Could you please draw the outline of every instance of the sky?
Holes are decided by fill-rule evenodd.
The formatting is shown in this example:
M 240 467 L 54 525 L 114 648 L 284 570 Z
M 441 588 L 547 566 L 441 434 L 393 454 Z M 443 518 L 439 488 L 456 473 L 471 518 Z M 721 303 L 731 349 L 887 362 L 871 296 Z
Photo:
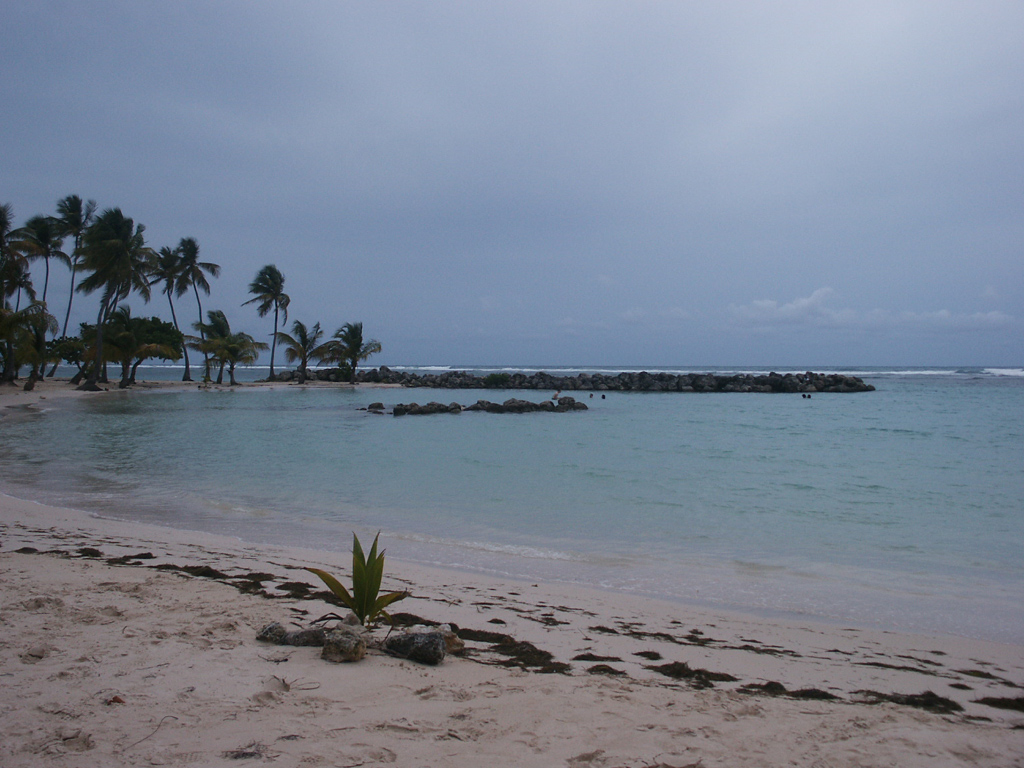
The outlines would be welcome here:
M 11 203 L 17 225 L 73 193 L 144 223 L 147 243 L 157 249 L 194 236 L 202 258 L 223 268 L 203 309 L 224 309 L 234 328 L 267 339 L 273 324 L 246 305 L 248 285 L 262 265 L 274 263 L 285 276 L 291 319 L 333 330 L 355 321 L 384 347 L 370 365 L 707 366 L 1024 366 L 1024 2 L 930 0 L 839 3 L 742 0 L 715 2 L 356 2 L 0 0 L 0 203 Z M 63 319 L 70 272 L 54 267 L 48 296 L 55 315 Z M 170 317 L 165 297 L 131 297 L 132 313 Z M 93 319 L 97 297 L 77 295 L 72 322 Z M 195 302 L 185 295 L 177 304 L 183 320 L 199 319 Z

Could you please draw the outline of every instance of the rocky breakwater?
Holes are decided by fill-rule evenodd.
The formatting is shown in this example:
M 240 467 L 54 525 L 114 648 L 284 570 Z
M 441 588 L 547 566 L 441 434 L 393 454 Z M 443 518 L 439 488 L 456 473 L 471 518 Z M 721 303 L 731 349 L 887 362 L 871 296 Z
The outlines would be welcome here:
M 437 402 L 432 402 L 422 405 L 416 403 L 404 404 L 396 404 L 393 409 L 394 416 L 412 415 L 428 415 L 442 413 L 460 413 L 464 411 L 481 411 L 489 413 L 567 412 L 572 411 L 588 410 L 587 406 L 571 397 L 563 396 L 556 401 L 548 400 L 537 403 L 513 398 L 497 404 L 486 400 L 479 400 L 474 404 L 464 407 L 457 403 L 445 404 Z
M 575 376 L 555 376 L 542 372 L 530 374 L 518 373 L 501 373 L 478 376 L 465 371 L 448 371 L 437 374 L 419 374 L 395 371 L 384 366 L 359 372 L 356 378 L 359 382 L 393 384 L 405 386 L 450 389 L 507 389 L 569 391 L 623 391 L 709 393 L 713 392 L 766 393 L 848 393 L 875 391 L 875 387 L 854 376 L 811 372 L 725 375 L 706 373 L 667 373 L 627 372 L 616 374 L 582 373 Z

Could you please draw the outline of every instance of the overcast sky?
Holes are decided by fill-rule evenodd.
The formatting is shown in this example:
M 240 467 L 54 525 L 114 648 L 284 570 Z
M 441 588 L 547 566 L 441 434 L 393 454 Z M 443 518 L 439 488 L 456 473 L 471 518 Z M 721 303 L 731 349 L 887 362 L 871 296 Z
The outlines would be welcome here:
M 145 223 L 147 243 L 158 248 L 190 235 L 223 270 L 203 308 L 223 308 L 234 326 L 264 339 L 272 327 L 242 303 L 256 270 L 272 262 L 285 274 L 292 318 L 334 329 L 355 320 L 384 347 L 371 364 L 690 366 L 1024 365 L 1024 2 L 521 2 L 187 2 L 0 0 L 0 202 L 12 203 L 17 225 L 75 193 Z M 69 272 L 59 266 L 49 288 L 53 312 L 63 319 Z M 130 300 L 134 313 L 170 316 L 164 296 Z M 94 316 L 96 297 L 75 297 L 80 321 Z M 179 315 L 196 320 L 195 302 L 184 297 Z

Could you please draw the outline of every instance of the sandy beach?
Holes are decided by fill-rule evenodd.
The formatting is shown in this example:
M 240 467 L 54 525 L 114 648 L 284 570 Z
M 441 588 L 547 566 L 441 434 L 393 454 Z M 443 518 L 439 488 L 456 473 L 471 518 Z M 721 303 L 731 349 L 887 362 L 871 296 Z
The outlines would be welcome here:
M 387 559 L 384 589 L 408 589 L 413 596 L 393 607 L 400 623 L 450 623 L 465 641 L 466 651 L 431 667 L 371 651 L 357 664 L 335 664 L 322 660 L 319 648 L 270 645 L 256 641 L 257 631 L 274 620 L 296 628 L 336 608 L 321 599 L 322 584 L 302 566 L 319 567 L 350 580 L 347 555 L 250 544 L 236 539 L 130 523 L 0 495 L 0 618 L 5 629 L 0 645 L 0 762 L 3 766 L 234 765 L 241 759 L 290 765 L 527 766 L 689 767 L 734 766 L 1010 766 L 1024 764 L 1024 647 L 953 637 L 927 637 L 806 622 L 779 621 L 555 584 L 519 583 Z M 37 406 L 48 398 L 83 395 L 48 381 L 31 393 L 5 388 L 0 406 Z

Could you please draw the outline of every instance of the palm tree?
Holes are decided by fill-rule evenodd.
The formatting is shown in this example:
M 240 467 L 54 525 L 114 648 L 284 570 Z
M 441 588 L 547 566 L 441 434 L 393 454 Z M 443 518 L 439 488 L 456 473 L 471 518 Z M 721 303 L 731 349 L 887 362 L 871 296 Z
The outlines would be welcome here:
M 275 334 L 275 341 L 279 341 L 284 347 L 285 359 L 291 363 L 298 362 L 297 372 L 299 383 L 303 383 L 307 376 L 307 367 L 310 360 L 319 358 L 328 352 L 327 345 L 320 345 L 320 339 L 325 335 L 318 322 L 312 328 L 308 328 L 300 320 L 294 320 L 292 327 L 292 333 L 279 332 Z
M 180 327 L 177 320 L 172 298 L 175 294 L 180 298 L 187 290 L 189 283 L 181 280 L 182 263 L 179 249 L 172 249 L 165 246 L 159 250 L 157 257 L 151 266 L 150 277 L 151 283 L 163 283 L 162 291 L 167 296 L 174 326 L 180 333 Z M 184 350 L 185 368 L 182 381 L 192 381 L 190 370 L 190 362 L 186 346 Z
M 202 327 L 202 319 L 203 313 L 199 294 L 200 288 L 206 295 L 210 295 L 210 286 L 205 274 L 215 278 L 220 274 L 220 266 L 211 262 L 199 262 L 199 247 L 197 241 L 191 237 L 181 238 L 177 250 L 180 260 L 181 271 L 176 284 L 175 292 L 180 298 L 190 285 L 195 294 L 199 311 L 199 322 L 198 327 Z M 210 377 L 208 356 L 204 351 L 204 381 L 208 381 Z
M 281 272 L 272 263 L 261 268 L 249 286 L 249 292 L 254 294 L 255 298 L 243 303 L 243 306 L 257 302 L 257 312 L 260 317 L 265 317 L 273 308 L 274 314 L 274 328 L 272 339 L 269 380 L 275 379 L 274 363 L 279 321 L 279 311 L 283 311 L 285 323 L 288 318 L 287 308 L 290 302 L 290 297 L 282 291 L 285 280 Z
M 132 219 L 124 216 L 119 208 L 104 210 L 85 233 L 83 242 L 82 267 L 90 272 L 80 283 L 77 290 L 87 294 L 103 289 L 96 325 L 97 331 L 95 363 L 84 386 L 93 389 L 103 367 L 103 328 L 120 301 L 128 297 L 132 291 L 137 291 L 147 303 L 150 297 L 150 286 L 147 277 L 150 264 L 155 257 L 155 252 L 145 245 L 143 224 L 136 225 Z
M 39 338 L 49 332 L 56 332 L 57 320 L 46 311 L 45 304 L 34 301 L 24 309 L 14 310 L 6 301 L 0 300 L 0 337 L 3 341 L 4 352 L 0 369 L 0 381 L 13 384 L 20 366 L 26 363 L 31 363 L 33 367 L 31 378 L 38 378 L 45 361 L 45 347 L 41 350 L 38 343 Z
M 18 254 L 9 259 L 3 270 L 4 274 L 3 280 L 10 295 L 16 296 L 14 310 L 19 311 L 23 292 L 28 298 L 29 302 L 35 302 L 38 298 L 27 265 L 27 260 Z
M 47 305 L 47 295 L 50 272 L 50 260 L 54 259 L 70 265 L 71 261 L 69 256 L 61 250 L 65 235 L 59 220 L 53 217 L 39 215 L 31 218 L 22 230 L 21 250 L 28 260 L 43 259 L 45 266 L 45 275 L 41 302 Z M 43 355 L 46 341 L 45 334 L 39 339 L 41 357 Z
M 14 244 L 13 209 L 10 203 L 0 204 L 0 308 L 2 308 L 2 302 L 14 292 L 8 290 L 7 279 L 10 270 L 9 264 L 13 261 L 16 251 Z
M 197 337 L 189 337 L 187 343 L 191 348 L 203 353 L 208 366 L 203 381 L 210 381 L 209 366 L 209 360 L 212 355 L 216 359 L 216 353 L 219 349 L 222 339 L 231 334 L 230 324 L 222 310 L 207 310 L 208 323 L 204 323 L 201 321 L 193 323 L 193 328 L 201 335 Z M 217 380 L 218 384 L 222 383 L 224 365 L 222 362 Z
M 24 230 L 13 228 L 13 210 L 11 204 L 2 204 L 0 208 L 0 302 L 18 293 L 18 303 L 20 307 L 20 291 L 32 285 L 28 274 L 28 262 L 22 252 Z M 34 290 L 29 294 L 34 300 Z
M 223 341 L 221 347 L 222 359 L 228 361 L 229 383 L 233 386 L 237 385 L 235 378 L 235 370 L 236 364 L 251 365 L 258 360 L 260 351 L 268 350 L 269 344 L 255 341 L 252 336 L 243 332 L 229 334 Z
M 45 305 L 47 301 L 47 294 L 50 271 L 50 259 L 56 259 L 70 266 L 71 260 L 69 256 L 61 250 L 65 234 L 59 221 L 54 217 L 38 215 L 30 218 L 22 230 L 21 248 L 25 256 L 30 260 L 43 259 L 45 266 L 45 272 L 42 301 Z
M 234 374 L 236 364 L 253 364 L 258 358 L 259 352 L 268 348 L 266 343 L 255 341 L 249 334 L 232 332 L 225 314 L 220 310 L 212 310 L 207 313 L 209 323 L 194 323 L 193 327 L 202 333 L 202 338 L 191 337 L 189 343 L 193 348 L 203 352 L 219 362 L 220 366 L 216 383 L 222 385 L 224 369 L 228 366 L 230 385 L 237 385 Z
M 13 383 L 16 373 L 15 362 L 15 326 L 20 327 L 20 323 L 16 323 L 12 316 L 17 310 L 9 305 L 8 298 L 19 292 L 19 302 L 21 284 L 27 277 L 23 256 L 18 252 L 17 231 L 13 226 L 13 207 L 9 204 L 0 204 L 0 339 L 3 343 L 2 365 L 0 365 L 0 379 Z
M 347 323 L 336 331 L 332 340 L 325 345 L 328 349 L 323 359 L 339 363 L 347 363 L 349 367 L 350 382 L 354 383 L 358 362 L 366 359 L 373 354 L 379 353 L 382 348 L 380 342 L 375 340 L 363 341 L 363 328 L 362 323 Z
M 62 332 L 62 336 L 66 337 L 75 288 L 75 277 L 80 262 L 83 239 L 85 232 L 93 222 L 97 205 L 93 199 L 84 203 L 78 195 L 70 195 L 57 202 L 58 219 L 62 227 L 65 236 L 70 236 L 74 238 L 74 246 L 70 255 L 71 277 L 71 288 Z M 56 366 L 48 374 L 52 376 Z
M 46 292 L 50 284 L 50 259 L 54 259 L 71 266 L 71 257 L 60 249 L 63 245 L 65 234 L 59 221 L 51 216 L 34 216 L 28 220 L 23 228 L 22 251 L 29 260 L 42 259 L 46 267 L 46 273 L 43 280 L 43 303 L 46 304 Z

